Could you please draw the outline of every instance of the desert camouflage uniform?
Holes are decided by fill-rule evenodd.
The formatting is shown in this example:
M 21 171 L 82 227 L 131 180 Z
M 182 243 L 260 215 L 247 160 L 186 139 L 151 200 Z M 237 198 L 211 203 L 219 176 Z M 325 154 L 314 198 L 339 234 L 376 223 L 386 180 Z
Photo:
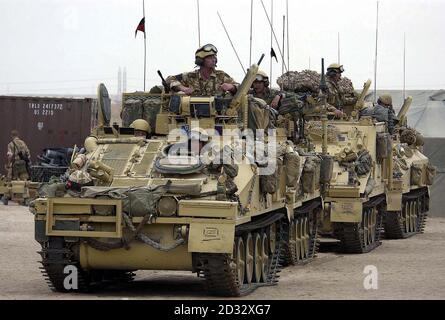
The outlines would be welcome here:
M 328 103 L 338 109 L 343 110 L 344 106 L 353 105 L 356 103 L 358 98 L 355 93 L 353 93 L 346 95 L 341 89 L 337 83 L 328 78 L 327 79 L 328 94 L 327 101 Z
M 169 76 L 166 80 L 167 84 L 172 88 L 182 85 L 194 89 L 192 95 L 197 96 L 211 96 L 225 93 L 218 88 L 224 83 L 234 84 L 237 87 L 239 84 L 234 81 L 228 74 L 221 70 L 216 70 L 212 72 L 208 80 L 204 80 L 201 75 L 199 70 L 195 70 L 195 71 L 184 73 L 174 76 Z
M 10 160 L 7 166 L 7 175 L 9 180 L 25 180 L 29 179 L 29 175 L 25 172 L 19 173 L 13 172 L 12 167 L 15 161 L 21 160 L 19 156 L 19 152 L 21 152 L 30 159 L 30 152 L 25 142 L 17 137 L 8 144 L 7 149 L 7 155 Z
M 256 98 L 258 98 L 263 100 L 268 104 L 266 105 L 270 105 L 274 98 L 282 92 L 279 91 L 274 89 L 266 88 L 265 91 L 264 95 L 259 95 L 252 89 L 250 93 Z

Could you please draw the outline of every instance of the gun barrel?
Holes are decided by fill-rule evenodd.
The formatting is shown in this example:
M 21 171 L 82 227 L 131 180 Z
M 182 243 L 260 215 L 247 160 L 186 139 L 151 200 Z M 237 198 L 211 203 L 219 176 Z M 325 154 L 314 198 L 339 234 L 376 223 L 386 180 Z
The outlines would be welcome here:
M 160 78 L 161 78 L 162 84 L 164 87 L 166 93 L 169 93 L 170 92 L 170 88 L 169 87 L 160 70 L 157 71 L 157 72 Z
M 397 116 L 400 120 L 403 117 L 405 117 L 411 105 L 413 100 L 412 96 L 408 96 L 404 101 L 404 102 Z
M 245 76 L 243 80 L 239 86 L 237 92 L 234 97 L 230 105 L 230 108 L 234 109 L 238 109 L 241 103 L 243 97 L 247 95 L 257 74 L 259 69 L 258 65 L 254 64 L 253 64 L 248 71 Z
M 358 98 L 355 107 L 355 109 L 361 109 L 364 105 L 365 98 L 370 88 L 371 84 L 371 80 L 369 78 L 365 83 L 363 89 Z
M 165 80 L 160 70 L 157 70 L 157 72 L 160 77 L 163 83 L 164 81 L 165 83 Z
M 259 60 L 257 64 L 259 66 L 264 58 L 265 56 L 265 54 L 263 53 Z

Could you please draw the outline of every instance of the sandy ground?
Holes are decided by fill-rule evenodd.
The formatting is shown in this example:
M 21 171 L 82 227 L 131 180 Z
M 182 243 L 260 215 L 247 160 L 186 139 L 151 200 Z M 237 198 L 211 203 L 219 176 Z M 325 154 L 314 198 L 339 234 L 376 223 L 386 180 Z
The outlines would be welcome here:
M 382 245 L 371 253 L 363 255 L 344 255 L 323 251 L 311 264 L 304 266 L 287 267 L 281 273 L 279 285 L 270 287 L 262 287 L 243 299 L 421 299 L 445 299 L 445 218 L 429 218 L 425 233 L 406 240 L 385 240 Z M 10 202 L 9 206 L 0 205 L 0 299 L 193 299 L 208 299 L 203 289 L 203 282 L 194 275 L 188 272 L 139 271 L 134 282 L 118 288 L 109 288 L 90 294 L 71 293 L 67 294 L 54 293 L 48 288 L 39 270 L 40 256 L 35 252 L 40 249 L 38 243 L 34 240 L 33 217 L 26 209 Z M 364 268 L 369 265 L 375 266 L 378 271 L 378 289 L 364 289 Z

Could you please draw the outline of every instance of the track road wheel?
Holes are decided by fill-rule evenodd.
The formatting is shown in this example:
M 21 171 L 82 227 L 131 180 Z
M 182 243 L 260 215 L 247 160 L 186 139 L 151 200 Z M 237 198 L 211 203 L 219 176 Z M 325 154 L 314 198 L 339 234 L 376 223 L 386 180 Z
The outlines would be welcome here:
M 245 282 L 250 284 L 252 281 L 254 270 L 254 243 L 253 238 L 251 233 L 249 232 L 245 238 L 244 237 L 245 247 Z
M 269 253 L 273 253 L 275 252 L 276 244 L 276 236 L 277 234 L 276 223 L 273 223 L 268 227 L 267 236 L 269 240 L 269 246 L 268 244 L 269 249 Z
M 259 233 L 255 233 L 253 237 L 254 249 L 254 276 L 253 281 L 257 283 L 261 282 L 262 268 L 262 247 L 261 236 Z
M 261 263 L 261 268 L 262 278 L 263 282 L 267 282 L 267 277 L 269 266 L 269 242 L 268 237 L 266 233 L 263 233 L 261 239 L 261 258 L 262 256 Z
M 387 212 L 385 222 L 385 235 L 387 239 L 402 239 L 410 237 L 418 233 L 422 233 L 424 228 L 425 222 L 427 215 L 427 205 L 424 204 L 428 201 L 427 196 L 422 195 L 417 198 L 404 201 L 402 206 L 402 210 L 397 212 Z
M 309 256 L 309 222 L 307 217 L 305 217 L 301 219 L 301 255 L 302 259 L 306 260 Z
M 237 279 L 240 287 L 244 282 L 245 276 L 246 254 L 244 243 L 243 239 L 240 237 L 238 237 L 235 244 L 234 253 L 236 268 Z

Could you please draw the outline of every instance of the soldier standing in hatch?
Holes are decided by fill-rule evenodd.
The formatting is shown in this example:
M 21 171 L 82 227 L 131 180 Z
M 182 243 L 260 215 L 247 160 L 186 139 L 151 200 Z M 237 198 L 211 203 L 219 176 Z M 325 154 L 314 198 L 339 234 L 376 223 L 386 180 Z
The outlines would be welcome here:
M 195 53 L 195 64 L 200 68 L 194 71 L 180 74 L 181 75 L 171 76 L 166 79 L 167 83 L 174 92 L 182 92 L 187 95 L 206 96 L 211 96 L 228 92 L 235 94 L 237 90 L 238 85 L 228 74 L 223 71 L 215 69 L 217 64 L 217 49 L 214 45 L 208 44 L 198 49 Z
M 279 91 L 269 88 L 269 79 L 266 73 L 262 71 L 258 71 L 255 79 L 252 85 L 252 93 L 254 97 L 259 98 L 263 100 L 271 107 L 277 110 L 281 99 L 285 97 L 284 93 L 280 93 Z
M 328 89 L 327 103 L 331 105 L 336 109 L 341 111 L 345 109 L 345 106 L 350 106 L 356 103 L 358 98 L 354 93 L 352 97 L 351 96 L 347 96 L 342 91 L 339 85 L 339 81 L 341 80 L 341 74 L 345 71 L 342 65 L 336 63 L 332 63 L 327 69 L 326 76 L 326 81 Z
M 394 131 L 394 127 L 397 120 L 392 104 L 392 97 L 388 94 L 384 94 L 379 97 L 375 106 L 361 110 L 360 116 L 370 116 L 379 122 L 385 122 L 388 128 L 388 132 L 393 135 Z
M 11 135 L 12 141 L 8 144 L 7 149 L 7 161 L 8 159 L 7 168 L 7 177 L 9 181 L 14 180 L 29 180 L 29 172 L 30 152 L 25 142 L 19 138 L 19 134 L 17 130 L 12 130 Z

